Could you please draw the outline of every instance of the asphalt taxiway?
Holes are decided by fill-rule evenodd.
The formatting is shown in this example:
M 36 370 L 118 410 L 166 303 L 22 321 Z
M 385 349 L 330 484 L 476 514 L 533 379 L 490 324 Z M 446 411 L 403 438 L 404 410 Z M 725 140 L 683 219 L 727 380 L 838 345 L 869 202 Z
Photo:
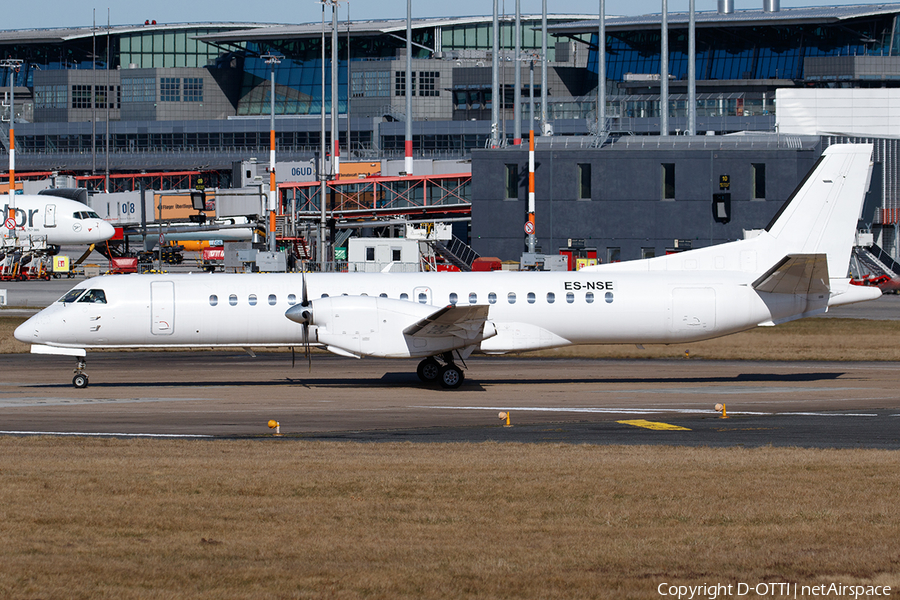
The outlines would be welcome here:
M 268 420 L 278 420 L 283 439 L 443 442 L 499 441 L 610 444 L 645 444 L 900 448 L 900 396 L 894 363 L 753 362 L 744 361 L 547 359 L 475 357 L 468 361 L 467 380 L 460 389 L 451 391 L 422 385 L 413 372 L 415 361 L 358 360 L 315 354 L 311 372 L 300 355 L 292 368 L 290 352 L 260 353 L 254 358 L 241 351 L 190 352 L 106 352 L 89 354 L 90 387 L 79 390 L 71 386 L 73 359 L 28 355 L 0 355 L 0 431 L 9 434 L 59 434 L 227 437 L 271 436 Z M 504 427 L 498 413 L 509 412 L 512 427 Z M 713 409 L 724 403 L 727 419 Z

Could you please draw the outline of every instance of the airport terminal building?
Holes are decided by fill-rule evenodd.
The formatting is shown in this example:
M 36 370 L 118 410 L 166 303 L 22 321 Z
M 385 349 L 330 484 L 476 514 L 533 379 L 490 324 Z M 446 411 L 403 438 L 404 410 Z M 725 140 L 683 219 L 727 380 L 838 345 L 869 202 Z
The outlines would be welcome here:
M 596 250 L 600 260 L 622 260 L 662 253 L 676 244 L 706 245 L 742 236 L 743 230 L 763 227 L 827 145 L 842 140 L 875 142 L 876 166 L 864 220 L 891 254 L 897 256 L 900 197 L 897 169 L 900 122 L 892 121 L 893 95 L 877 96 L 868 130 L 848 119 L 813 128 L 796 126 L 818 101 L 802 94 L 887 93 L 900 86 L 900 4 L 696 13 L 697 136 L 681 136 L 687 125 L 687 13 L 669 13 L 669 98 L 660 102 L 660 14 L 606 19 L 607 126 L 597 127 L 598 22 L 595 15 L 549 15 L 546 87 L 541 85 L 541 16 L 529 15 L 521 19 L 522 56 L 512 56 L 515 24 L 510 15 L 500 20 L 499 98 L 492 98 L 492 17 L 413 20 L 411 81 L 406 81 L 405 20 L 340 22 L 337 48 L 339 140 L 344 161 L 402 158 L 406 120 L 411 118 L 415 158 L 471 160 L 471 245 L 482 254 L 514 261 L 525 248 L 523 194 L 527 195 L 527 150 L 514 144 L 514 106 L 518 99 L 524 133 L 542 123 L 528 121 L 533 92 L 536 120 L 550 125 L 537 143 L 538 242 L 544 252 L 555 253 L 573 238 Z M 331 112 L 331 31 L 327 22 L 323 54 L 323 24 L 202 23 L 165 25 L 148 22 L 141 25 L 0 32 L 0 54 L 23 61 L 14 75 L 17 170 L 81 173 L 116 172 L 205 170 L 215 173 L 219 186 L 233 185 L 233 163 L 268 154 L 271 77 L 274 68 L 277 153 L 280 161 L 310 161 L 322 145 L 321 111 Z M 728 223 L 713 220 L 713 193 L 731 193 Z M 500 115 L 496 128 L 501 147 L 488 149 L 495 101 Z M 11 69 L 0 66 L 0 81 L 8 98 Z M 660 106 L 665 103 L 670 131 L 660 132 Z M 8 149 L 7 127 L 2 127 L 0 145 Z M 283 57 L 277 65 L 265 62 L 269 53 Z M 411 94 L 412 115 L 405 114 L 406 94 Z M 728 175 L 730 188 L 720 188 L 720 175 Z M 517 94 L 514 85 L 517 66 L 522 84 Z M 782 122 L 781 106 L 795 118 Z M 528 84 L 532 60 L 536 85 Z

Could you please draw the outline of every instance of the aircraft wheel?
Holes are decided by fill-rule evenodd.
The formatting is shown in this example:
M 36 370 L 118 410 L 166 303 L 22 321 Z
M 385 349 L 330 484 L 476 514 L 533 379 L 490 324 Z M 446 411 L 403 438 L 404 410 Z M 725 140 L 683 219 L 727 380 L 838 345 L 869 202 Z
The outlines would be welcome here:
M 437 380 L 440 374 L 440 366 L 434 358 L 430 357 L 420 362 L 417 368 L 417 374 L 421 381 L 427 383 L 431 383 Z
M 76 374 L 73 378 L 73 384 L 75 388 L 82 389 L 88 387 L 89 380 L 87 374 Z
M 460 387 L 464 380 L 464 376 L 461 370 L 453 363 L 446 365 L 440 370 L 440 383 L 443 388 L 448 389 L 455 389 Z

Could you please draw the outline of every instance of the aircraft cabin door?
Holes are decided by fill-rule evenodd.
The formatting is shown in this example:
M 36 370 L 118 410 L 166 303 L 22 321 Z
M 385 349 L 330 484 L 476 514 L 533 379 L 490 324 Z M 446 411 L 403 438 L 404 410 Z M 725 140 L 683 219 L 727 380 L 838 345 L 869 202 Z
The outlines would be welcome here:
M 160 281 L 156 282 L 151 282 L 151 333 L 154 335 L 172 335 L 174 330 L 174 283 L 170 281 Z
M 423 304 L 431 304 L 432 297 L 432 293 L 430 287 L 415 287 L 413 295 L 413 301 Z
M 47 204 L 45 209 L 44 224 L 45 227 L 56 227 L 56 208 L 55 204 Z

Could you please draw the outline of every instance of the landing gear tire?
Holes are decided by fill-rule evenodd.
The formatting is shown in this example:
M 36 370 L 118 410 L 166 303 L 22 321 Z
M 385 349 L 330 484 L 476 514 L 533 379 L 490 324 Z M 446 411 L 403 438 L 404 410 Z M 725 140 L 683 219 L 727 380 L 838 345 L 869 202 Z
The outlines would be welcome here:
M 75 388 L 82 389 L 88 387 L 89 381 L 88 376 L 82 373 L 80 374 L 76 374 L 73 378 L 73 384 Z
M 441 386 L 446 389 L 456 389 L 460 387 L 464 380 L 463 372 L 455 364 L 451 363 L 441 368 L 439 378 Z
M 437 361 L 433 358 L 429 357 L 420 362 L 417 368 L 417 375 L 422 382 L 427 383 L 432 383 L 436 381 L 440 375 L 441 367 Z

